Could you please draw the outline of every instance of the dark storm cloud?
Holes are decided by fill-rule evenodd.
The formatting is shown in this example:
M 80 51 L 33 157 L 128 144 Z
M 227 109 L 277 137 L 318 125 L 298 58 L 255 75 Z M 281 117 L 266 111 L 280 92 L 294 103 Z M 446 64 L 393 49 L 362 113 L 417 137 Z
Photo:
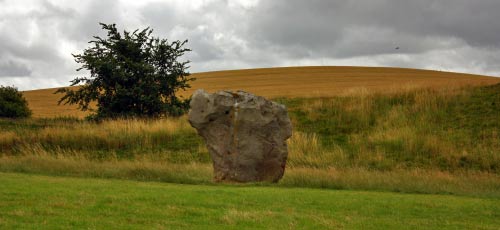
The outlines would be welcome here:
M 330 1 L 313 0 L 309 1 L 291 0 L 278 0 L 276 1 L 261 1 L 253 13 L 253 19 L 250 23 L 256 41 L 265 41 L 289 51 L 299 51 L 308 50 L 314 55 L 341 57 L 395 53 L 394 47 L 404 48 L 398 52 L 413 53 L 419 53 L 441 48 L 448 48 L 458 45 L 444 41 L 456 39 L 473 46 L 487 46 L 500 47 L 500 16 L 497 12 L 500 7 L 500 1 L 494 0 L 478 0 L 474 1 L 464 0 L 427 0 L 411 1 L 389 0 L 349 1 L 348 0 Z

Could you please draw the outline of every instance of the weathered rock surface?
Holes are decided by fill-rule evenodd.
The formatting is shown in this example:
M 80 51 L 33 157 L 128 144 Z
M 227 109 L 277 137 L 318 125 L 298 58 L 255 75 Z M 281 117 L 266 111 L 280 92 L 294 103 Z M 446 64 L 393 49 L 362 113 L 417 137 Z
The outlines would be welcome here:
M 265 99 L 265 98 L 242 91 L 233 92 L 229 91 L 220 91 L 213 94 L 208 93 L 203 90 L 197 90 L 193 95 L 190 103 L 189 122 L 205 140 L 213 162 L 214 170 L 214 180 L 219 181 L 232 181 L 241 182 L 264 181 L 277 182 L 283 176 L 288 154 L 286 140 L 291 136 L 292 126 L 285 106 Z

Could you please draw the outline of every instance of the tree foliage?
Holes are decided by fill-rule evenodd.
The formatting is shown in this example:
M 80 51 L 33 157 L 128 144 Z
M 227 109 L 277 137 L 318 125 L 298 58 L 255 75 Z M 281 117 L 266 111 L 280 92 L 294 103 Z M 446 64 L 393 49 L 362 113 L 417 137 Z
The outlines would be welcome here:
M 90 41 L 91 47 L 84 50 L 82 54 L 73 55 L 76 62 L 82 65 L 77 71 L 86 70 L 90 73 L 90 76 L 74 78 L 71 82 L 71 86 L 80 86 L 76 88 L 61 88 L 55 93 L 65 93 L 58 104 L 77 104 L 82 111 L 90 110 L 96 113 L 92 115 L 98 118 L 135 117 L 157 117 L 166 115 L 175 116 L 185 113 L 189 107 L 189 100 L 177 97 L 176 94 L 180 89 L 184 90 L 190 87 L 189 82 L 194 80 L 187 71 L 189 61 L 178 61 L 180 57 L 191 49 L 183 48 L 187 41 L 175 41 L 170 43 L 165 39 L 151 36 L 153 30 L 148 28 L 131 32 L 125 31 L 121 34 L 117 29 L 115 24 L 106 24 L 100 23 L 102 29 L 107 31 L 107 38 L 94 36 L 94 40 Z M 90 109 L 91 102 L 96 102 L 97 110 Z
M 22 93 L 17 90 L 17 88 L 8 86 L 6 87 L 0 85 L 0 117 L 15 118 L 23 118 L 30 117 L 32 113 L 28 106 L 27 100 L 23 97 Z

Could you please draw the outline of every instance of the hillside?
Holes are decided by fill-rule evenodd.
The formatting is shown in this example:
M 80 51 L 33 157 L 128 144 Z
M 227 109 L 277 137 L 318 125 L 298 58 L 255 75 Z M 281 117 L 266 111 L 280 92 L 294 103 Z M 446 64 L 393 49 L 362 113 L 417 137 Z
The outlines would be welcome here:
M 191 75 L 198 79 L 193 82 L 190 90 L 183 92 L 181 96 L 188 97 L 194 90 L 202 88 L 212 92 L 217 90 L 228 89 L 236 90 L 240 89 L 270 98 L 283 97 L 326 97 L 340 95 L 355 90 L 364 89 L 377 92 L 397 91 L 405 87 L 429 87 L 433 88 L 454 85 L 458 86 L 467 85 L 477 85 L 492 84 L 500 82 L 500 78 L 477 75 L 435 71 L 399 68 L 365 67 L 339 67 L 323 66 L 321 67 L 291 67 L 236 70 L 195 73 Z M 52 94 L 57 89 L 43 89 L 24 92 L 35 117 L 77 116 L 82 118 L 86 114 L 78 111 L 75 106 L 58 106 L 57 102 L 61 95 Z
M 498 137 L 500 130 L 500 88 L 499 79 L 480 76 L 401 69 L 374 68 L 330 67 L 329 77 L 323 77 L 319 67 L 231 71 L 196 74 L 195 88 L 207 88 L 211 91 L 234 86 L 268 96 L 287 106 L 294 130 L 288 144 L 289 151 L 286 173 L 278 185 L 289 187 L 369 190 L 493 197 L 500 198 L 500 143 Z M 186 116 L 151 120 L 122 119 L 105 121 L 101 123 L 88 122 L 76 119 L 32 119 L 20 120 L 0 119 L 0 172 L 11 172 L 65 176 L 111 178 L 191 184 L 211 184 L 212 173 L 210 157 L 203 141 L 189 123 Z M 76 111 L 70 107 L 56 107 L 57 95 L 50 94 L 53 90 L 37 91 L 38 106 L 47 103 L 47 108 L 39 107 L 38 116 L 45 112 L 45 116 L 74 115 Z M 311 94 L 312 86 L 323 79 L 323 94 Z M 265 79 L 277 86 L 274 91 L 263 87 Z M 295 87 L 295 94 L 286 94 L 286 87 Z M 316 79 L 310 85 L 303 79 Z M 344 68 L 343 75 L 333 72 Z M 278 75 L 280 70 L 291 74 Z M 302 83 L 293 83 L 293 76 Z M 473 87 L 456 87 L 465 85 L 477 85 Z M 366 93 L 371 91 L 384 93 Z

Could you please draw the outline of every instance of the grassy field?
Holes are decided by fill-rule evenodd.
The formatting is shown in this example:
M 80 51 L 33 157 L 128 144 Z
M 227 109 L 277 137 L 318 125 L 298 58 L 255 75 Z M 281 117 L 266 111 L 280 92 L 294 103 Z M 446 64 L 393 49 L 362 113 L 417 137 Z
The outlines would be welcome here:
M 192 88 L 180 95 L 188 98 L 194 90 L 202 88 L 210 92 L 226 89 L 236 90 L 241 89 L 263 96 L 271 98 L 284 97 L 324 97 L 337 96 L 361 90 L 372 92 L 392 92 L 407 88 L 437 88 L 453 86 L 457 87 L 466 85 L 473 86 L 500 83 L 500 78 L 489 77 L 476 75 L 424 70 L 397 68 L 363 67 L 336 67 L 323 66 L 319 67 L 299 67 L 269 68 L 195 73 L 191 75 L 198 80 L 192 82 Z M 75 106 L 58 106 L 57 102 L 62 94 L 53 95 L 56 89 L 43 89 L 24 92 L 35 117 L 47 117 L 70 116 L 83 117 L 88 114 L 77 110 Z
M 374 192 L 322 190 L 314 189 L 262 187 L 227 185 L 222 186 L 188 185 L 94 179 L 81 179 L 66 177 L 51 177 L 20 174 L 0 173 L 0 229 L 100 229 L 104 228 L 121 229 L 394 229 L 497 229 L 500 224 L 500 200 L 496 199 L 462 197 L 443 195 L 420 195 Z
M 268 97 L 287 106 L 294 127 L 292 139 L 288 140 L 289 156 L 284 177 L 278 184 L 257 183 L 244 185 L 216 184 L 212 181 L 211 160 L 202 140 L 190 126 L 186 116 L 153 120 L 112 120 L 96 123 L 80 119 L 87 115 L 70 106 L 57 106 L 58 95 L 53 95 L 51 89 L 24 92 L 34 113 L 34 118 L 23 120 L 0 119 L 0 228 L 44 229 L 71 228 L 135 228 L 242 229 L 268 228 L 311 229 L 324 228 L 341 229 L 497 229 L 499 225 L 500 169 L 500 78 L 431 71 L 391 68 L 335 67 L 299 67 L 198 73 L 192 89 L 203 88 L 212 91 L 223 89 L 242 89 Z
M 386 93 L 369 92 L 365 90 L 351 91 L 347 94 L 325 98 L 275 98 L 288 107 L 294 128 L 293 136 L 289 141 L 289 157 L 285 176 L 280 186 L 373 190 L 500 197 L 500 118 L 500 84 L 487 86 L 465 87 L 448 86 L 439 89 L 429 88 L 412 88 Z M 123 120 L 107 121 L 98 124 L 73 118 L 59 118 L 31 119 L 22 121 L 0 120 L 0 172 L 26 172 L 53 175 L 116 178 L 197 184 L 211 184 L 210 160 L 205 145 L 188 123 L 186 117 L 155 120 Z

